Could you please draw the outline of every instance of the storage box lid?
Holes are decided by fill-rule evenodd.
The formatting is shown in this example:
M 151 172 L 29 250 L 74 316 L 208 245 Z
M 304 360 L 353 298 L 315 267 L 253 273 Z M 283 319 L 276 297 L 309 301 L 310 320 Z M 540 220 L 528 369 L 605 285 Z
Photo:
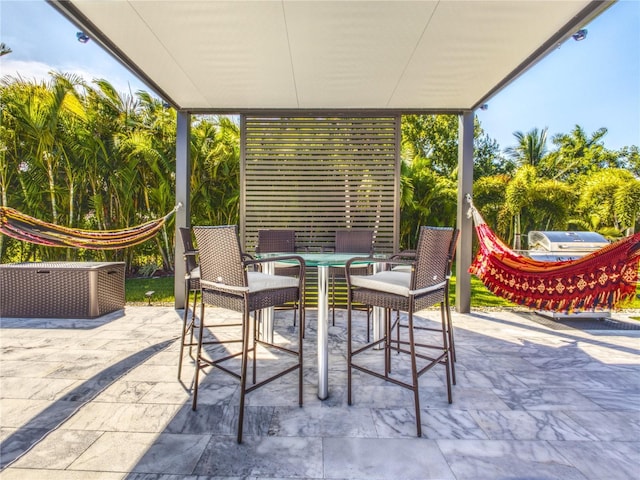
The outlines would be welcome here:
M 124 262 L 21 262 L 23 263 L 0 264 L 0 269 L 5 268 L 30 269 L 51 269 L 62 270 L 66 269 L 71 270 L 76 270 L 80 269 L 87 270 L 103 268 L 111 266 L 117 266 L 124 265 Z

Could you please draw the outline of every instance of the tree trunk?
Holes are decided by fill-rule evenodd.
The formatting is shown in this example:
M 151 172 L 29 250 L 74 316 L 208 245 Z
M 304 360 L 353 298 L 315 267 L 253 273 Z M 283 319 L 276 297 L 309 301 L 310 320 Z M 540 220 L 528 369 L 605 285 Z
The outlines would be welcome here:
M 514 216 L 514 226 L 513 249 L 515 250 L 521 250 L 521 226 L 520 211 Z

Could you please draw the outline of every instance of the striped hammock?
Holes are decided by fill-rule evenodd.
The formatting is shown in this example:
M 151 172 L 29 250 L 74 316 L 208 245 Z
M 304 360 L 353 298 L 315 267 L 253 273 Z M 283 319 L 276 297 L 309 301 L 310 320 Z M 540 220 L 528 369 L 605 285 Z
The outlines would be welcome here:
M 120 249 L 139 244 L 151 238 L 162 228 L 166 221 L 180 207 L 177 206 L 165 216 L 134 227 L 116 230 L 99 231 L 76 229 L 49 223 L 24 214 L 12 208 L 0 206 L 0 233 L 19 240 L 41 245 L 57 247 L 67 247 L 91 249 Z
M 640 260 L 640 233 L 627 237 L 575 260 L 552 262 L 537 261 L 515 252 L 502 242 L 490 229 L 468 198 L 480 246 L 479 250 L 468 272 L 478 277 L 491 292 L 514 303 L 540 310 L 563 312 L 573 312 L 612 309 L 635 295 L 638 282 L 638 271 Z

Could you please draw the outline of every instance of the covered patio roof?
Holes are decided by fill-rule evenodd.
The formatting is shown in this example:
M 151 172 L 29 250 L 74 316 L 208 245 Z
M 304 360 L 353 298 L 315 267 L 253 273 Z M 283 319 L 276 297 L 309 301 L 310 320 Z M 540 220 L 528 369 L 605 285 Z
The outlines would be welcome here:
M 48 0 L 51 4 L 124 64 L 174 107 L 191 111 L 234 111 L 262 109 L 389 109 L 452 112 L 475 109 L 613 2 L 605 1 L 575 0 L 533 0 L 315 1 L 283 0 L 274 1 L 138 0 Z
M 326 112 L 449 113 L 460 115 L 457 226 L 461 230 L 456 263 L 456 310 L 470 312 L 470 277 L 468 271 L 472 255 L 472 221 L 466 217 L 465 195 L 472 192 L 474 111 L 489 99 L 613 3 L 609 0 L 464 0 L 358 1 L 282 0 L 242 1 L 194 0 L 46 0 L 121 62 L 179 112 L 176 153 L 176 200 L 186 207 L 176 214 L 176 226 L 189 225 L 190 152 L 189 143 L 191 114 L 203 113 L 300 113 L 321 115 Z M 182 283 L 183 265 L 176 263 L 176 306 L 181 307 L 184 296 Z

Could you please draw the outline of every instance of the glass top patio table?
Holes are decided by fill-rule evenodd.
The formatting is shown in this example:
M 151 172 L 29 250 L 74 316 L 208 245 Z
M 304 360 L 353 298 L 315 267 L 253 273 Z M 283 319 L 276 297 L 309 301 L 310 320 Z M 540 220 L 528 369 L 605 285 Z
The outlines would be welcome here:
M 356 257 L 361 258 L 369 257 L 364 253 L 346 253 L 324 252 L 281 252 L 279 253 L 263 253 L 255 256 L 259 259 L 266 259 L 273 257 L 292 255 L 301 256 L 305 261 L 306 266 L 317 267 L 317 266 L 332 267 L 344 267 L 349 260 Z M 374 263 L 376 259 L 387 258 L 381 255 L 375 255 L 367 260 L 356 262 L 358 264 L 367 264 Z M 297 264 L 297 261 L 293 259 L 279 261 L 278 263 L 286 263 Z
M 387 258 L 382 255 L 376 255 L 369 257 L 364 253 L 307 252 L 279 252 L 277 253 L 262 253 L 256 257 L 262 259 L 275 258 L 280 256 L 295 255 L 304 259 L 306 267 L 315 267 L 318 271 L 318 314 L 317 337 L 318 365 L 318 396 L 322 401 L 328 397 L 328 330 L 329 326 L 328 315 L 328 300 L 329 296 L 328 279 L 330 267 L 344 267 L 351 258 L 363 258 L 353 264 L 373 264 L 375 269 L 377 260 Z M 374 309 L 373 321 L 374 331 L 374 340 L 380 334 L 380 314 Z M 275 263 L 297 263 L 296 260 L 291 259 L 264 264 L 266 273 L 274 274 Z M 273 330 L 273 309 L 265 315 L 265 330 Z

